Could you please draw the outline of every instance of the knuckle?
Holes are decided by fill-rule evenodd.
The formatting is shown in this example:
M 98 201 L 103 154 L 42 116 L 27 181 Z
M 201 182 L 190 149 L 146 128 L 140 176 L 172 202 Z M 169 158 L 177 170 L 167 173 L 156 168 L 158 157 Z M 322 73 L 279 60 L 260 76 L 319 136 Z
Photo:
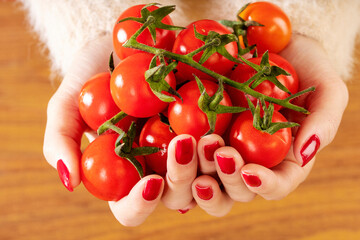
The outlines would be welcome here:
M 169 184 L 178 186 L 191 185 L 191 184 L 195 179 L 196 176 L 189 176 L 185 174 L 184 175 L 174 174 L 169 174 L 169 171 L 166 176 L 166 178 Z
M 255 198 L 256 194 L 252 193 L 249 193 L 245 194 L 230 194 L 228 195 L 232 198 L 231 199 L 237 202 L 241 202 L 245 203 L 250 202 Z

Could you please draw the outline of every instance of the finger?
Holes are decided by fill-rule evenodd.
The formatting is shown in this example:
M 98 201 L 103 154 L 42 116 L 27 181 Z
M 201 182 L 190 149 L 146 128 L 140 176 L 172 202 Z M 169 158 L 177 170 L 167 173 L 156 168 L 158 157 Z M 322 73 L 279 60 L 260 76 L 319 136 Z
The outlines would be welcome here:
M 59 176 L 65 187 L 70 191 L 80 183 L 79 164 L 81 156 L 80 146 L 82 134 L 85 130 L 85 126 L 78 111 L 76 104 L 71 97 L 68 97 L 67 93 L 60 88 L 54 95 L 49 102 L 47 112 L 47 121 L 44 138 L 43 152 L 45 157 L 49 164 L 58 170 Z
M 81 156 L 80 146 L 82 135 L 86 128 L 82 120 L 78 110 L 78 97 L 82 86 L 90 77 L 99 72 L 107 71 L 106 61 L 101 61 L 108 59 L 112 47 L 110 35 L 104 35 L 96 40 L 85 44 L 77 53 L 68 68 L 67 73 L 60 86 L 48 103 L 47 114 L 47 122 L 44 137 L 43 152 L 45 157 L 49 164 L 58 170 L 60 179 L 69 191 L 73 191 L 73 188 L 80 184 L 79 164 Z
M 192 185 L 192 189 L 193 195 L 196 201 L 200 208 L 201 208 L 210 215 L 219 217 L 224 216 L 230 211 L 233 205 L 234 201 L 224 192 L 222 192 L 216 180 L 210 176 L 206 175 L 202 175 L 195 179 Z
M 188 206 L 185 207 L 181 209 L 178 209 L 178 212 L 182 214 L 184 214 L 188 212 L 190 210 L 196 207 L 197 205 L 196 201 L 193 199 Z
M 241 170 L 242 176 L 244 181 L 250 190 L 268 200 L 277 200 L 281 199 L 285 197 L 294 190 L 298 187 L 298 185 L 304 181 L 308 175 L 313 165 L 313 161 L 309 164 L 304 167 L 299 166 L 294 158 L 293 160 L 285 160 L 274 168 L 269 169 L 260 165 L 254 164 L 248 164 L 244 166 Z
M 148 175 L 140 180 L 132 189 L 129 194 L 117 202 L 111 200 L 109 203 L 110 208 L 115 217 L 122 225 L 127 226 L 137 226 L 143 223 L 147 218 L 155 209 L 159 203 L 161 198 L 162 193 L 164 188 L 164 181 L 160 176 L 156 175 Z
M 243 180 L 241 176 L 241 169 L 244 165 L 244 162 L 238 151 L 231 147 L 223 147 L 218 149 L 215 153 L 216 159 L 216 167 L 218 175 L 221 181 L 224 186 L 226 192 L 232 200 L 242 202 L 248 202 L 254 199 L 256 194 L 249 190 Z
M 341 120 L 343 113 L 348 102 L 348 91 L 346 85 L 340 78 L 329 61 L 327 55 L 319 44 L 314 40 L 295 34 L 293 39 L 289 45 L 282 53 L 285 58 L 291 63 L 297 72 L 300 82 L 300 89 L 304 89 L 313 86 L 317 87 L 314 92 L 299 99 L 295 99 L 296 104 L 304 105 L 312 113 L 299 121 L 301 125 L 296 134 L 294 145 L 295 156 L 300 165 L 304 166 L 315 156 L 316 152 L 329 144 L 334 138 Z
M 201 173 L 210 175 L 216 173 L 216 169 L 214 159 L 214 152 L 219 148 L 226 145 L 223 139 L 218 135 L 214 134 L 210 134 L 201 138 L 198 142 L 197 146 L 197 150 L 199 159 L 199 169 Z
M 316 92 L 307 98 L 308 106 L 308 110 L 312 113 L 306 117 L 302 123 L 296 135 L 294 145 L 294 153 L 296 158 L 301 165 L 304 166 L 315 156 L 316 152 L 331 143 L 335 136 L 341 121 L 343 113 L 346 107 L 348 100 L 348 93 L 345 84 L 339 79 L 328 83 L 319 85 L 317 88 Z
M 185 134 L 174 137 L 168 146 L 167 172 L 166 177 L 166 185 L 162 200 L 165 206 L 171 209 L 175 209 L 176 210 L 185 208 L 190 204 L 193 199 L 191 188 L 191 185 L 196 176 L 197 172 L 197 165 L 196 142 L 192 136 Z

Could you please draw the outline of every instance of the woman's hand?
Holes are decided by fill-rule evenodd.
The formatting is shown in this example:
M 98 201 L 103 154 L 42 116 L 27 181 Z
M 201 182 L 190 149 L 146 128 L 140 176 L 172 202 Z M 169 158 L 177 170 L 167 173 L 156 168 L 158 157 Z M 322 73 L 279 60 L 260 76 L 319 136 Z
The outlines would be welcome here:
M 80 91 L 84 83 L 95 74 L 108 71 L 108 61 L 112 48 L 111 37 L 105 36 L 84 46 L 76 55 L 77 56 L 73 61 L 73 68 L 69 70 L 59 87 L 48 103 L 47 117 L 47 123 L 45 131 L 43 151 L 46 159 L 50 165 L 57 169 L 62 183 L 70 192 L 81 183 L 79 168 L 82 153 L 80 147 L 82 135 L 86 134 L 90 141 L 96 139 L 96 134 L 88 130 L 79 113 L 78 106 L 78 99 Z M 191 188 L 192 183 L 196 176 L 197 170 L 197 164 L 196 143 L 195 139 L 188 135 L 181 135 L 173 139 L 168 148 L 168 171 L 165 179 L 158 175 L 150 175 L 143 178 L 136 184 L 127 196 L 116 202 L 109 202 L 110 208 L 117 220 L 125 226 L 136 226 L 142 223 L 155 209 L 161 199 L 167 207 L 175 210 L 192 208 L 194 204 Z
M 202 175 L 196 178 L 192 186 L 193 195 L 198 205 L 208 213 L 215 216 L 223 216 L 229 212 L 234 201 L 245 202 L 251 201 L 257 194 L 268 200 L 275 200 L 282 199 L 294 190 L 306 179 L 315 161 L 315 154 L 330 143 L 334 139 L 344 111 L 348 101 L 348 91 L 344 83 L 333 69 L 331 61 L 317 42 L 304 36 L 294 35 L 290 44 L 281 54 L 293 65 L 299 77 L 300 90 L 315 86 L 315 92 L 295 100 L 293 103 L 304 106 L 312 113 L 307 116 L 291 111 L 285 111 L 285 115 L 289 121 L 299 122 L 301 126 L 293 131 L 295 136 L 291 149 L 283 162 L 271 169 L 255 164 L 245 164 L 239 153 L 233 147 L 225 147 L 222 139 L 216 135 L 210 135 L 201 139 L 198 144 L 199 166 Z M 210 145 L 219 147 L 213 153 L 213 161 L 209 161 L 206 157 L 206 150 Z M 223 186 L 224 190 L 219 187 L 218 179 Z

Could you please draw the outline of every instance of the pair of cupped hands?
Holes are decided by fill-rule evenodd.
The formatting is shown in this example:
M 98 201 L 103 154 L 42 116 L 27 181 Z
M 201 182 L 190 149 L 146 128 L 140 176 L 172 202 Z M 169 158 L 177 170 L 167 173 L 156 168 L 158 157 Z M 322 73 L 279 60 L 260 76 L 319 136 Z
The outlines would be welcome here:
M 203 137 L 197 142 L 191 135 L 178 135 L 170 143 L 168 149 L 167 172 L 165 177 L 153 174 L 144 177 L 136 184 L 127 196 L 116 202 L 109 202 L 110 209 L 118 221 L 125 226 L 137 226 L 144 222 L 161 201 L 168 208 L 184 213 L 197 205 L 210 215 L 217 216 L 225 216 L 231 209 L 234 202 L 250 202 L 257 194 L 267 200 L 278 200 L 284 198 L 306 179 L 312 168 L 316 153 L 330 143 L 335 136 L 348 100 L 348 91 L 346 85 L 334 70 L 330 60 L 319 43 L 309 38 L 294 34 L 290 43 L 280 54 L 294 66 L 299 78 L 300 90 L 313 86 L 316 87 L 316 91 L 296 99 L 293 103 L 303 106 L 310 111 L 311 115 L 305 115 L 291 111 L 284 112 L 288 120 L 299 122 L 301 126 L 293 130 L 294 137 L 291 149 L 283 162 L 271 169 L 255 164 L 245 164 L 240 154 L 230 146 L 225 146 L 224 141 L 220 136 L 214 134 Z M 48 103 L 46 127 L 44 141 L 44 155 L 49 164 L 58 169 L 61 180 L 67 189 L 71 191 L 80 184 L 79 163 L 82 154 L 80 149 L 81 139 L 85 131 L 90 140 L 95 138 L 94 134 L 90 133 L 82 120 L 78 110 L 78 98 L 80 90 L 85 82 L 95 74 L 108 71 L 107 65 L 109 54 L 112 50 L 111 36 L 107 35 L 88 43 L 78 52 L 61 84 Z

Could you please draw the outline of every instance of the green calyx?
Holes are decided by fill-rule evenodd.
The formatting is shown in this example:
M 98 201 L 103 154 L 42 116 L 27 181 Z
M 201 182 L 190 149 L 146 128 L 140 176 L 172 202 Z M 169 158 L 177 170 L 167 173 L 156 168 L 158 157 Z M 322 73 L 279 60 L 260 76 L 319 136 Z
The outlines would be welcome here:
M 165 62 L 164 56 L 161 55 L 159 56 L 161 64 L 157 66 L 157 55 L 155 55 L 150 63 L 149 69 L 145 73 L 145 79 L 149 84 L 150 87 L 152 91 L 161 101 L 168 102 L 176 101 L 175 97 L 171 95 L 174 95 L 182 99 L 181 97 L 176 90 L 171 87 L 165 80 L 165 78 L 168 74 L 174 70 L 177 65 L 177 62 L 171 62 L 168 66 Z M 170 95 L 165 94 L 162 92 L 166 92 L 170 94 Z
M 138 172 L 141 179 L 144 175 L 143 167 L 135 157 L 140 156 L 152 154 L 158 152 L 160 149 L 156 147 L 139 147 L 133 148 L 133 143 L 135 139 L 136 133 L 136 125 L 133 121 L 127 132 L 114 125 L 122 119 L 128 115 L 124 112 L 120 112 L 110 119 L 101 125 L 98 130 L 99 135 L 110 129 L 114 131 L 119 135 L 116 141 L 115 146 L 115 152 L 118 156 L 126 159 L 135 167 Z
M 145 6 L 141 9 L 141 17 L 137 18 L 135 17 L 131 17 L 125 18 L 119 21 L 118 23 L 131 20 L 134 21 L 144 24 L 144 23 L 148 23 L 147 27 L 151 35 L 154 44 L 156 44 L 156 29 L 162 29 L 175 31 L 184 29 L 184 27 L 176 26 L 165 24 L 161 22 L 163 19 L 165 17 L 175 10 L 175 5 L 164 6 L 157 9 L 153 11 L 149 11 L 147 8 L 154 5 L 160 5 L 156 3 L 152 3 Z
M 247 97 L 249 107 L 252 113 L 253 117 L 253 125 L 257 130 L 271 134 L 271 135 L 283 128 L 289 128 L 294 127 L 300 125 L 298 123 L 290 122 L 272 122 L 272 118 L 274 111 L 274 105 L 270 103 L 268 107 L 266 105 L 265 101 L 262 99 L 258 100 L 256 108 L 251 101 Z M 263 111 L 263 115 L 261 118 L 261 106 Z
M 209 32 L 208 35 L 204 35 L 199 33 L 196 29 L 195 25 L 194 24 L 194 29 L 195 37 L 199 39 L 204 42 L 204 46 L 188 54 L 190 56 L 194 56 L 194 55 L 202 50 L 204 50 L 202 55 L 199 61 L 199 64 L 203 64 L 211 55 L 217 52 L 218 53 L 223 56 L 229 60 L 234 62 L 236 63 L 240 63 L 240 61 L 232 56 L 226 49 L 225 46 L 226 45 L 237 40 L 236 36 L 232 34 L 222 34 L 222 35 L 216 32 L 212 31 Z
M 221 100 L 222 102 L 223 97 L 223 93 L 224 89 L 222 81 L 219 81 L 219 86 L 216 92 L 213 96 L 210 97 L 207 93 L 205 88 L 203 84 L 199 78 L 195 76 L 196 81 L 201 94 L 198 100 L 198 105 L 199 107 L 206 115 L 207 116 L 210 129 L 209 130 L 204 136 L 212 133 L 215 131 L 215 127 L 217 116 L 218 114 L 229 113 L 238 113 L 247 110 L 246 108 L 242 107 L 232 106 L 228 106 L 220 105 Z
M 249 3 L 247 4 L 246 4 L 238 11 L 237 16 L 238 21 L 222 20 L 218 22 L 225 26 L 230 28 L 233 29 L 233 33 L 236 37 L 237 35 L 237 40 L 239 52 L 239 56 L 240 56 L 250 51 L 255 48 L 255 45 L 253 45 L 249 46 L 247 38 L 247 29 L 251 26 L 258 26 L 260 27 L 265 26 L 255 21 L 249 20 L 245 20 L 240 17 L 240 13 L 244 11 L 250 3 Z M 245 47 L 245 49 L 241 49 L 240 43 L 239 36 L 242 36 Z
M 288 72 L 281 68 L 277 66 L 271 66 L 269 60 L 269 55 L 267 50 L 262 56 L 260 65 L 255 64 L 251 62 L 240 56 L 241 60 L 246 64 L 254 69 L 257 73 L 255 74 L 249 79 L 244 83 L 249 86 L 253 89 L 260 85 L 263 81 L 267 80 L 273 83 L 280 89 L 289 94 L 291 94 L 291 93 L 277 78 L 277 76 L 282 75 L 291 76 Z

